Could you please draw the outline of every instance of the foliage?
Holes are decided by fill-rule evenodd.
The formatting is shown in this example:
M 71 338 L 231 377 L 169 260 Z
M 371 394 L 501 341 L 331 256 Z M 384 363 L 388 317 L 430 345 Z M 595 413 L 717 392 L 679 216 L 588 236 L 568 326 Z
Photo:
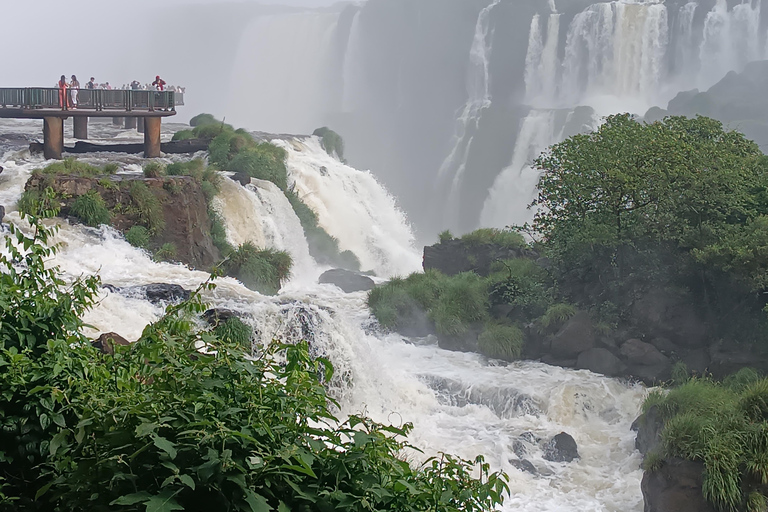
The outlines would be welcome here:
M 461 239 L 471 245 L 491 244 L 510 249 L 517 249 L 526 247 L 526 243 L 524 237 L 519 233 L 510 229 L 482 228 L 462 236 Z
M 181 141 L 195 139 L 196 137 L 192 130 L 185 129 L 175 132 L 172 138 L 172 141 Z
M 487 282 L 482 278 L 471 272 L 467 272 L 445 278 L 442 289 L 438 297 L 436 305 L 430 312 L 430 317 L 434 321 L 438 334 L 457 336 L 467 333 L 472 324 L 485 322 L 488 317 L 488 301 Z
M 190 119 L 189 124 L 192 127 L 194 127 L 205 124 L 214 124 L 219 123 L 212 114 L 202 113 L 197 115 Z
M 213 331 L 218 338 L 226 342 L 241 348 L 246 351 L 251 351 L 253 332 L 252 328 L 236 317 L 232 317 L 218 324 Z
M 106 174 L 113 174 L 117 173 L 120 169 L 119 164 L 114 162 L 111 162 L 106 164 L 103 168 L 103 173 Z
M 360 263 L 356 255 L 350 251 L 340 251 L 338 240 L 331 236 L 319 225 L 316 213 L 303 202 L 295 192 L 289 190 L 285 193 L 302 225 L 308 243 L 310 254 L 319 264 L 332 266 L 354 271 L 360 271 Z
M 194 178 L 198 181 L 202 181 L 205 170 L 205 163 L 201 158 L 197 158 L 183 162 L 175 162 L 166 166 L 165 171 L 166 175 L 171 176 L 190 176 Z
M 540 323 L 544 329 L 556 328 L 560 326 L 576 314 L 576 309 L 573 305 L 566 303 L 558 303 L 550 306 L 545 313 L 539 320 Z
M 278 293 L 284 281 L 289 279 L 292 260 L 288 253 L 272 249 L 259 249 L 250 242 L 246 242 L 233 251 L 222 264 L 223 269 L 226 274 L 239 280 L 247 287 L 251 289 L 267 295 L 274 295 Z
M 57 197 L 50 188 L 44 193 L 37 189 L 27 189 L 22 194 L 17 203 L 17 208 L 22 215 L 28 215 L 32 216 L 42 209 L 44 211 L 56 209 L 58 211 Z
M 228 256 L 234 249 L 228 241 L 226 235 L 226 230 L 224 222 L 218 211 L 209 206 L 208 211 L 208 215 L 211 221 L 211 236 L 213 244 L 217 247 L 223 256 Z
M 312 134 L 320 138 L 321 145 L 326 152 L 331 156 L 337 156 L 339 160 L 344 161 L 344 143 L 343 139 L 339 134 L 327 127 L 317 128 Z
M 445 230 L 438 235 L 439 241 L 439 243 L 442 243 L 453 240 L 454 238 L 452 234 L 449 230 Z
M 165 226 L 165 221 L 162 206 L 159 200 L 144 183 L 138 182 L 133 182 L 130 187 L 130 196 L 133 204 L 136 208 L 139 220 L 143 225 L 147 227 L 152 234 L 157 234 L 162 232 Z
M 270 181 L 279 187 L 283 191 L 287 190 L 287 171 L 285 164 L 286 155 L 285 150 L 269 143 L 265 142 L 238 152 L 224 166 L 224 170 L 244 173 L 254 178 Z
M 113 163 L 106 164 L 104 167 L 96 167 L 74 158 L 67 158 L 48 165 L 41 170 L 34 172 L 50 175 L 62 175 L 86 177 L 93 177 L 108 174 L 113 174 L 118 171 L 118 166 Z
M 135 247 L 142 248 L 146 248 L 149 244 L 151 236 L 148 229 L 143 226 L 135 225 L 126 231 L 124 235 L 127 242 Z
M 492 272 L 489 278 L 489 299 L 492 305 L 511 305 L 512 309 L 507 316 L 523 321 L 529 321 L 542 315 L 554 301 L 553 286 L 551 279 L 547 272 L 533 261 L 527 258 L 517 258 L 496 262 L 492 267 Z
M 70 206 L 70 213 L 89 226 L 97 226 L 101 224 L 110 224 L 111 220 L 111 216 L 100 194 L 95 190 L 91 190 L 86 193 L 76 198 Z
M 524 334 L 518 327 L 514 326 L 495 324 L 488 324 L 478 338 L 478 345 L 480 353 L 492 358 L 513 361 L 518 359 L 521 355 L 524 342 Z
M 143 170 L 143 174 L 145 178 L 161 178 L 165 176 L 165 165 L 155 161 L 151 161 L 144 165 Z
M 396 427 L 378 424 L 357 415 L 340 422 L 330 413 L 335 402 L 327 396 L 321 378 L 329 379 L 333 369 L 328 360 L 311 358 L 306 341 L 293 345 L 270 344 L 251 358 L 250 352 L 208 330 L 197 330 L 189 319 L 207 309 L 196 292 L 188 302 L 169 307 L 164 318 L 147 327 L 132 347 L 116 346 L 114 356 L 101 356 L 83 336 L 81 316 L 97 298 L 98 278 L 79 279 L 66 286 L 56 269 L 46 269 L 44 262 L 55 251 L 43 245 L 53 233 L 34 217 L 35 238 L 29 238 L 12 226 L 8 241 L 9 256 L 0 256 L 0 335 L 0 393 L 4 398 L 0 420 L 0 509 L 9 510 L 169 511 L 174 510 L 334 510 L 359 512 L 389 510 L 450 512 L 491 510 L 502 503 L 508 490 L 504 474 L 492 473 L 480 457 L 472 463 L 444 454 L 413 467 L 401 458 L 411 424 Z
M 220 135 L 233 132 L 234 130 L 232 126 L 220 121 L 215 120 L 196 125 L 192 131 L 195 138 L 211 141 Z
M 756 505 L 758 498 L 751 493 L 759 490 L 759 486 L 768 481 L 768 379 L 761 378 L 754 370 L 744 369 L 722 383 L 703 378 L 690 378 L 681 385 L 665 394 L 657 392 L 648 397 L 643 407 L 646 411 L 654 404 L 665 423 L 662 432 L 663 448 L 662 457 L 676 457 L 703 462 L 705 469 L 702 490 L 706 499 L 723 510 L 735 510 L 744 508 L 745 501 Z
M 154 256 L 155 261 L 168 262 L 172 261 L 176 258 L 177 254 L 177 249 L 174 243 L 170 242 L 166 242 L 155 251 Z

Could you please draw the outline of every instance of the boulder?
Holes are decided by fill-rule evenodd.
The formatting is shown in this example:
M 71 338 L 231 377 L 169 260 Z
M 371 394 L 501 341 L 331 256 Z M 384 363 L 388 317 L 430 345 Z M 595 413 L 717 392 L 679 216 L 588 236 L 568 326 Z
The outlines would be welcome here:
M 114 355 L 114 345 L 130 346 L 130 342 L 118 334 L 113 332 L 101 334 L 96 340 L 92 341 L 92 345 L 106 355 Z
M 671 365 L 669 358 L 664 355 L 654 346 L 637 339 L 631 339 L 622 344 L 620 351 L 621 355 L 625 358 L 628 365 L 644 365 L 648 366 Z
M 671 378 L 672 363 L 664 365 L 627 365 L 625 376 L 634 378 L 650 386 L 657 385 L 660 383 L 667 381 Z
M 656 348 L 664 355 L 668 356 L 680 353 L 680 348 L 669 340 L 668 338 L 662 337 L 655 337 L 650 343 Z
M 509 461 L 512 466 L 521 471 L 536 475 L 538 474 L 538 472 L 533 464 L 529 461 L 525 459 L 515 459 Z
M 1 223 L 5 215 L 5 207 L 1 205 L 0 206 L 0 221 Z
M 664 426 L 664 423 L 661 417 L 657 406 L 653 405 L 633 422 L 631 429 L 637 432 L 635 443 L 635 447 L 641 454 L 645 455 L 649 452 L 661 446 L 661 432 Z
M 664 460 L 662 467 L 655 471 L 646 471 L 643 476 L 641 487 L 645 505 L 644 512 L 715 512 L 715 508 L 705 500 L 702 493 L 703 463 L 688 461 L 676 458 Z
M 29 150 L 32 155 L 38 154 L 42 154 L 44 150 L 44 146 L 43 143 L 37 142 L 31 142 L 29 145 Z
M 223 323 L 232 318 L 238 318 L 237 313 L 231 310 L 222 308 L 217 308 L 213 309 L 209 309 L 203 313 L 203 317 L 206 321 L 211 327 L 215 327 L 222 323 Z
M 556 462 L 571 462 L 576 459 L 580 458 L 575 440 L 568 433 L 562 432 L 555 436 L 544 446 L 543 453 L 543 459 Z
M 166 303 L 179 302 L 190 298 L 192 293 L 179 285 L 160 283 L 155 283 L 147 285 L 134 287 L 130 289 L 146 296 L 147 300 L 155 304 L 162 302 Z
M 324 284 L 332 284 L 340 288 L 347 293 L 372 290 L 375 286 L 374 282 L 370 277 L 354 272 L 342 269 L 332 269 L 323 273 L 319 279 L 319 283 Z
M 232 180 L 239 183 L 243 186 L 245 186 L 251 183 L 251 176 L 246 173 L 242 172 L 237 172 L 230 176 Z
M 579 354 L 576 365 L 576 369 L 585 369 L 608 376 L 620 376 L 626 367 L 619 359 L 608 350 L 604 348 L 592 348 Z
M 5 170 L 4 169 L 1 165 L 0 168 L 0 174 L 3 174 L 1 173 Z
M 554 358 L 562 360 L 574 359 L 581 353 L 594 347 L 596 341 L 592 321 L 588 313 L 579 310 L 573 317 L 569 319 L 552 339 L 551 344 L 551 354 Z
M 452 239 L 424 248 L 423 259 L 423 270 L 436 269 L 447 275 L 455 275 L 462 272 L 473 271 L 482 276 L 487 276 L 490 272 L 493 263 L 500 260 L 511 259 L 524 257 L 538 259 L 538 254 L 528 248 L 512 248 L 491 244 L 480 244 L 468 242 L 458 239 Z

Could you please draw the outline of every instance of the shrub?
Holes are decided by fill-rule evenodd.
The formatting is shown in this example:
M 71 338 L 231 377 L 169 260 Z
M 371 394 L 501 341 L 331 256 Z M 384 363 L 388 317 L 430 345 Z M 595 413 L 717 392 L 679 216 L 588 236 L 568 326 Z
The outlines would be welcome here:
M 207 123 L 198 125 L 192 130 L 195 138 L 211 141 L 221 134 L 233 132 L 233 126 L 221 122 L 217 122 L 213 123 Z
M 407 327 L 414 316 L 421 312 L 426 313 L 417 301 L 409 295 L 402 279 L 393 278 L 388 282 L 371 290 L 368 296 L 367 303 L 378 323 L 385 328 L 395 330 Z
M 524 338 L 523 332 L 518 327 L 496 324 L 488 324 L 478 338 L 478 346 L 481 353 L 491 358 L 500 359 L 507 361 L 513 361 L 519 358 L 522 353 Z
M 200 184 L 201 190 L 204 196 L 205 196 L 206 202 L 210 202 L 214 198 L 218 192 L 217 187 L 212 183 L 208 181 L 204 181 Z
M 513 308 L 509 315 L 521 321 L 529 321 L 544 314 L 554 300 L 552 279 L 544 269 L 528 258 L 518 258 L 496 262 L 492 266 L 492 272 L 489 278 L 489 299 L 493 305 L 511 305 Z
M 205 163 L 201 158 L 196 158 L 192 160 L 184 162 L 177 162 L 167 165 L 165 169 L 167 176 L 191 176 L 197 180 L 202 180 L 203 174 L 205 170 Z
M 226 274 L 239 280 L 247 287 L 251 289 L 267 295 L 274 295 L 278 293 L 284 281 L 289 279 L 292 260 L 288 253 L 272 249 L 258 249 L 251 242 L 246 242 L 232 252 L 222 265 Z
M 327 127 L 317 128 L 312 135 L 320 137 L 321 147 L 331 156 L 337 156 L 342 162 L 344 159 L 344 141 L 340 135 Z
M 177 249 L 174 243 L 169 242 L 164 244 L 154 253 L 154 257 L 155 261 L 168 262 L 173 261 L 176 257 L 177 253 Z
M 134 247 L 145 248 L 149 245 L 150 239 L 150 232 L 143 226 L 135 225 L 128 229 L 124 234 L 126 241 Z
M 445 278 L 435 307 L 431 312 L 430 317 L 434 321 L 438 334 L 457 336 L 467 332 L 471 324 L 484 322 L 488 317 L 488 294 L 486 281 L 472 272 L 465 272 L 457 275 Z
M 252 148 L 240 152 L 233 156 L 229 162 L 224 165 L 224 170 L 235 172 L 242 172 L 254 178 L 270 181 L 279 187 L 283 191 L 287 190 L 287 170 L 285 164 L 286 153 L 283 149 L 268 143 L 261 143 Z
M 439 243 L 442 243 L 450 241 L 454 239 L 453 235 L 452 234 L 449 230 L 445 230 L 438 235 L 439 241 Z
M 73 158 L 67 158 L 48 165 L 42 169 L 41 173 L 53 175 L 67 175 L 87 177 L 91 177 L 106 174 L 111 174 L 111 172 L 106 172 L 104 168 L 99 168 Z
M 220 323 L 215 327 L 213 332 L 218 338 L 242 349 L 250 352 L 252 348 L 253 329 L 237 317 L 231 317 L 224 322 Z
M 463 235 L 460 239 L 472 245 L 487 244 L 492 244 L 511 249 L 526 248 L 526 243 L 524 237 L 519 233 L 510 229 L 481 228 L 473 232 Z
M 110 162 L 105 165 L 103 169 L 104 174 L 113 174 L 117 173 L 120 169 L 119 164 L 114 162 Z
M 573 305 L 565 303 L 557 303 L 559 304 L 554 304 L 548 308 L 546 312 L 539 320 L 541 326 L 545 329 L 553 329 L 559 327 L 576 314 L 576 309 Z
M 130 196 L 138 214 L 139 220 L 149 229 L 152 234 L 158 234 L 162 232 L 165 226 L 165 222 L 162 207 L 159 200 L 144 183 L 138 182 L 134 182 L 130 188 Z
M 189 124 L 190 126 L 194 127 L 205 124 L 219 123 L 212 114 L 202 113 L 197 115 L 190 119 Z
M 146 178 L 160 178 L 165 176 L 165 167 L 160 163 L 155 161 L 151 161 L 144 165 L 143 169 L 143 173 Z
M 24 215 L 37 215 L 37 212 L 41 210 L 49 210 L 54 209 L 54 202 L 56 197 L 52 190 L 53 189 L 47 189 L 51 192 L 48 194 L 42 193 L 36 189 L 28 189 L 23 192 L 17 203 L 17 207 L 20 213 Z
M 196 139 L 195 133 L 191 130 L 186 129 L 175 132 L 172 138 L 172 141 L 182 141 L 187 140 Z
M 97 226 L 101 224 L 110 224 L 111 220 L 111 216 L 102 198 L 96 190 L 91 190 L 86 193 L 76 198 L 70 206 L 70 213 L 89 226 Z

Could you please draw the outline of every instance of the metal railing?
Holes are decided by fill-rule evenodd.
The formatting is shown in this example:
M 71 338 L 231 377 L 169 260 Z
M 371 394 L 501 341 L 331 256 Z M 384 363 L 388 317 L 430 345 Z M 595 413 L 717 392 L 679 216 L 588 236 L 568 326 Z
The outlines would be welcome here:
M 183 104 L 183 95 L 170 91 L 79 89 L 76 94 L 77 102 L 76 108 L 99 111 L 107 110 L 131 111 L 135 110 L 148 111 L 163 110 L 174 111 L 177 104 Z M 63 91 L 57 88 L 0 88 L 0 108 L 43 109 L 53 109 L 68 110 L 74 106 L 71 99 L 72 89 L 67 89 Z M 178 98 L 181 102 L 177 103 Z

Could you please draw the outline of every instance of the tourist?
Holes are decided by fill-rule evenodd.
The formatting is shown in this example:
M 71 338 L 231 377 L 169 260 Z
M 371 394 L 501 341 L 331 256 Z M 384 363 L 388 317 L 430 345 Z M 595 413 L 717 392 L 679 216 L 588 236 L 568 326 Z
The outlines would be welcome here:
M 96 89 L 96 85 L 94 81 L 95 81 L 95 77 L 91 77 L 89 82 L 87 82 L 86 87 L 87 89 L 92 90 Z
M 59 93 L 59 103 L 62 109 L 67 109 L 68 105 L 67 88 L 68 86 L 65 75 L 61 75 L 61 77 L 58 83 Z
M 112 90 L 112 88 L 110 84 L 108 83 L 110 82 L 106 82 L 105 87 L 103 87 L 107 90 Z
M 78 102 L 78 90 L 80 89 L 80 85 L 75 75 L 71 75 L 71 81 L 69 85 L 70 89 L 70 93 L 71 103 L 72 108 L 77 108 Z
M 157 75 L 155 80 L 151 85 L 157 87 L 155 88 L 159 91 L 163 91 L 166 83 L 165 81 L 161 79 L 159 75 Z

